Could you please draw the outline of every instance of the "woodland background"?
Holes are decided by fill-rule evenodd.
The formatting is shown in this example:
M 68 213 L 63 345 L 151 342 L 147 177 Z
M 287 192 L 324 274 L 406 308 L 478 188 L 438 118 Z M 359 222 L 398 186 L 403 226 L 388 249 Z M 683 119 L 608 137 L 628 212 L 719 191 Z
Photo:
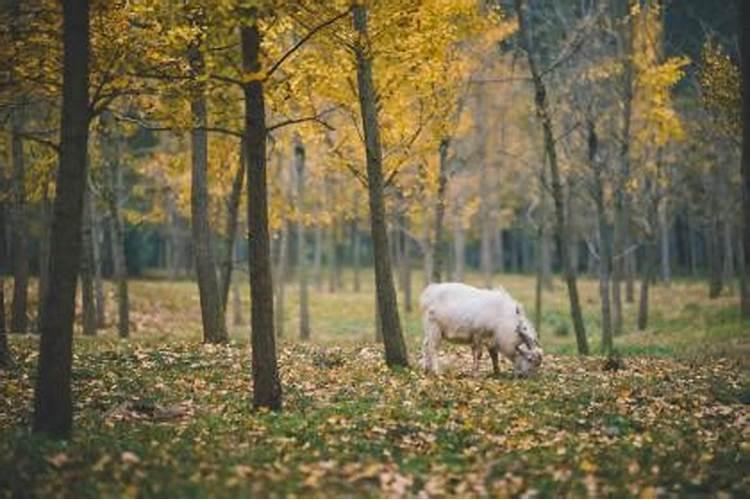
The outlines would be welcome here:
M 749 158 L 747 131 L 747 2 L 669 1 L 440 1 L 89 1 L 13 0 L 0 3 L 0 230 L 0 494 L 109 496 L 322 495 L 386 496 L 747 495 L 748 441 L 748 256 Z M 549 356 L 535 379 L 467 377 L 467 352 L 448 348 L 446 374 L 433 379 L 419 372 L 419 291 L 430 282 L 452 280 L 488 287 L 502 285 L 524 304 Z

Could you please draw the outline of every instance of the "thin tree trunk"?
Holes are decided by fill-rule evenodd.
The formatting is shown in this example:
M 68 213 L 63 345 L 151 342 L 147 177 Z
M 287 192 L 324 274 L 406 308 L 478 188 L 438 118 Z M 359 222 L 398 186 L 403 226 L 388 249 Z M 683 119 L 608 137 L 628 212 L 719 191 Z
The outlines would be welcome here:
M 635 252 L 630 252 L 624 257 L 626 293 L 625 301 L 630 304 L 634 303 L 635 289 L 635 277 L 637 269 L 636 263 Z M 626 248 L 630 246 L 632 241 L 626 234 L 625 239 L 625 246 Z
M 253 399 L 254 408 L 263 407 L 279 411 L 282 406 L 282 388 L 278 370 L 273 318 L 273 286 L 271 272 L 266 171 L 266 148 L 267 136 L 263 82 L 260 78 L 244 83 L 245 111 L 245 138 L 247 142 L 247 165 L 249 261 L 251 296 L 251 328 Z M 257 22 L 241 27 L 241 40 L 243 69 L 246 74 L 257 74 L 261 69 L 260 58 L 261 35 Z M 248 8 L 253 15 L 257 15 L 256 8 Z
M 461 220 L 460 214 L 457 214 L 454 229 L 454 252 L 455 256 L 454 271 L 454 281 L 462 282 L 464 278 L 465 254 L 465 234 L 462 221 Z
M 399 215 L 401 228 L 399 232 L 400 245 L 399 266 L 399 276 L 400 286 L 403 296 L 404 311 L 408 313 L 412 311 L 411 269 L 411 248 L 409 237 L 407 233 L 408 227 L 408 220 L 403 212 Z
M 622 134 L 619 153 L 620 159 L 620 172 L 616 178 L 613 255 L 617 255 L 613 262 L 612 290 L 613 312 L 613 328 L 615 336 L 621 334 L 623 330 L 622 300 L 621 285 L 623 278 L 626 278 L 626 301 L 632 304 L 634 291 L 633 279 L 634 269 L 630 269 L 633 255 L 623 255 L 630 243 L 629 232 L 629 213 L 630 201 L 625 187 L 630 175 L 630 150 L 632 115 L 632 105 L 634 96 L 632 28 L 633 17 L 629 15 L 629 2 L 622 0 L 615 0 L 613 9 L 617 17 L 621 22 L 618 33 L 618 41 L 620 45 L 620 53 L 623 66 L 622 77 Z
M 103 125 L 102 138 L 102 153 L 105 163 L 105 181 L 107 186 L 106 193 L 108 207 L 111 221 L 112 235 L 111 241 L 113 262 L 113 278 L 116 284 L 117 292 L 118 316 L 118 335 L 122 338 L 129 337 L 129 303 L 126 262 L 125 257 L 125 231 L 123 217 L 121 211 L 121 203 L 124 196 L 123 190 L 122 171 L 120 163 L 120 145 L 121 138 L 117 132 L 113 117 L 108 111 L 100 116 Z
M 742 316 L 750 320 L 750 269 L 750 6 L 747 1 L 739 2 L 740 15 L 738 16 L 739 24 L 740 51 L 742 78 L 742 116 L 743 126 L 741 166 L 742 199 L 743 241 L 744 245 L 743 266 L 744 272 L 742 276 L 741 309 Z
M 49 196 L 49 179 L 45 178 L 42 187 L 41 214 L 42 235 L 40 240 L 39 259 L 39 271 L 38 296 L 36 330 L 41 332 L 41 318 L 43 317 L 44 299 L 46 295 L 49 284 L 49 264 L 50 244 L 52 216 L 52 203 Z
M 282 222 L 281 233 L 279 241 L 279 249 L 278 262 L 276 268 L 276 300 L 275 319 L 276 335 L 281 339 L 284 335 L 285 299 L 286 292 L 285 292 L 288 270 L 289 223 L 285 218 Z
M 481 180 L 479 188 L 480 197 L 479 202 L 480 248 L 480 270 L 484 286 L 488 289 L 492 284 L 492 250 L 491 246 L 492 230 L 490 208 L 491 194 L 493 186 L 491 181 L 492 177 L 488 164 L 487 149 L 487 128 L 484 98 L 484 86 L 480 85 L 476 87 L 477 97 L 477 124 L 479 128 L 477 135 L 477 152 L 479 164 L 479 172 Z
M 733 292 L 733 283 L 735 274 L 734 255 L 734 242 L 732 232 L 732 226 L 727 218 L 723 226 L 723 244 L 724 248 L 723 253 L 723 267 L 722 272 L 723 276 L 723 280 L 727 285 L 730 291 Z
M 504 240 L 504 229 L 498 229 L 495 239 L 497 269 L 499 273 L 506 273 L 505 261 Z
M 450 137 L 444 137 L 441 141 L 439 148 L 439 164 L 438 187 L 436 195 L 435 214 L 435 224 L 431 255 L 432 257 L 432 268 L 431 273 L 432 281 L 438 283 L 442 281 L 442 275 L 445 259 L 445 250 L 443 230 L 445 209 L 446 205 L 445 200 L 445 194 L 447 186 L 448 154 L 448 149 L 450 145 Z
M 216 268 L 211 241 L 211 233 L 209 217 L 208 170 L 208 134 L 206 130 L 208 116 L 205 89 L 201 87 L 195 92 L 190 103 L 193 125 L 191 137 L 191 220 L 192 238 L 198 284 L 203 332 L 203 343 L 222 343 L 228 341 L 223 304 L 216 273 Z M 196 41 L 188 48 L 188 58 L 192 72 L 199 77 L 204 74 L 205 68 L 203 56 Z
M 89 5 L 87 0 L 70 0 L 63 3 L 63 69 L 62 114 L 59 164 L 52 230 L 50 262 L 49 266 L 50 282 L 56 285 L 49 288 L 44 298 L 46 303 L 41 324 L 41 335 L 37 377 L 35 389 L 33 431 L 57 438 L 69 437 L 72 426 L 72 397 L 71 392 L 72 348 L 76 285 L 81 251 L 81 223 L 86 182 L 89 111 L 88 85 L 89 81 Z
M 328 283 L 328 293 L 334 293 L 337 291 L 336 269 L 337 265 L 336 260 L 337 260 L 336 249 L 336 221 L 334 220 L 328 228 L 327 231 L 327 241 L 326 248 Z
M 694 221 L 692 216 L 688 213 L 687 218 L 689 249 L 689 255 L 690 275 L 695 278 L 698 274 L 698 246 L 696 230 L 694 226 Z
M 303 218 L 303 214 L 305 195 L 305 149 L 298 135 L 295 135 L 294 146 L 294 152 L 296 176 L 296 202 L 298 215 L 297 230 L 297 260 L 299 284 L 299 338 L 302 340 L 307 340 L 311 337 L 309 303 L 308 280 L 308 269 L 306 241 L 306 232 Z
M 336 217 L 335 222 L 334 255 L 335 255 L 334 266 L 334 278 L 336 291 L 344 291 L 344 286 L 342 277 L 343 271 L 343 258 L 341 244 L 341 236 L 343 232 L 343 222 L 340 217 Z
M 313 280 L 315 284 L 315 287 L 318 292 L 322 291 L 322 265 L 323 243 L 323 230 L 321 224 L 318 222 L 315 227 L 314 236 L 314 246 L 313 269 Z M 355 266 L 355 286 L 358 290 L 359 284 L 359 269 Z M 359 255 L 355 248 L 355 257 L 358 263 Z M 359 243 L 359 238 L 356 238 L 355 243 Z
M 640 296 L 637 323 L 638 330 L 642 331 L 646 329 L 648 325 L 649 311 L 649 288 L 657 263 L 657 251 L 655 242 L 647 242 L 644 248 L 644 259 L 641 283 L 640 286 Z
M 233 313 L 233 326 L 241 326 L 244 322 L 242 309 L 241 295 L 238 280 L 230 280 L 232 293 Z M 235 261 L 239 261 L 239 247 L 240 243 L 235 237 L 234 248 L 235 251 L 234 256 Z
M 245 147 L 240 140 L 240 161 L 234 176 L 231 191 L 226 205 L 227 209 L 226 228 L 227 240 L 224 249 L 224 254 L 221 260 L 220 282 L 221 304 L 224 312 L 226 312 L 229 295 L 229 291 L 232 281 L 232 275 L 234 267 L 234 255 L 236 252 L 235 244 L 237 237 L 238 229 L 239 211 L 245 176 Z
M 588 142 L 590 167 L 594 176 L 594 195 L 597 214 L 597 229 L 600 243 L 599 276 L 599 287 L 601 310 L 602 341 L 601 345 L 603 354 L 608 355 L 612 353 L 613 347 L 612 323 L 610 301 L 610 270 L 612 254 L 611 241 L 606 216 L 604 195 L 605 196 L 604 182 L 602 168 L 597 158 L 598 152 L 598 139 L 594 124 L 589 122 Z
M 7 335 L 5 307 L 5 276 L 8 271 L 7 266 L 7 250 L 6 231 L 7 221 L 6 217 L 7 211 L 6 201 L 7 191 L 7 184 L 4 165 L 0 164 L 0 367 L 9 367 L 12 363 L 12 357 L 8 346 Z
M 92 207 L 91 222 L 92 252 L 92 260 L 94 275 L 95 303 L 96 305 L 96 328 L 104 328 L 106 325 L 106 297 L 104 291 L 102 276 L 101 245 L 101 232 L 96 215 L 96 211 Z
M 671 284 L 671 264 L 669 235 L 668 210 L 667 200 L 665 198 L 661 205 L 661 209 L 658 214 L 660 238 L 660 248 L 661 276 L 664 283 L 668 288 Z
M 361 256 L 361 237 L 358 226 L 359 220 L 357 217 L 352 223 L 353 245 L 353 288 L 355 293 L 359 293 L 361 290 L 361 281 L 360 274 L 361 262 L 360 264 Z M 316 246 L 316 253 L 318 249 Z M 316 239 L 318 234 L 316 233 Z
M 12 253 L 14 282 L 11 321 L 11 332 L 26 333 L 28 328 L 27 310 L 28 298 L 28 286 L 29 274 L 28 229 L 26 209 L 26 171 L 22 137 L 25 118 L 25 103 L 17 102 L 12 114 L 11 156 L 13 169 L 12 180 Z
M 565 215 L 564 197 L 557 160 L 557 154 L 544 83 L 536 65 L 536 61 L 531 52 L 530 41 L 524 15 L 522 0 L 515 0 L 515 8 L 519 23 L 521 41 L 526 53 L 535 89 L 535 103 L 538 117 L 544 133 L 545 148 L 550 167 L 552 186 L 552 191 L 555 207 L 557 238 L 561 252 L 569 298 L 571 311 L 579 354 L 588 354 L 589 350 L 577 287 L 576 272 L 572 265 L 570 257 L 570 250 L 569 233 Z
M 96 318 L 96 309 L 94 287 L 94 264 L 92 231 L 93 217 L 92 196 L 87 184 L 84 194 L 84 198 L 82 228 L 82 249 L 80 270 L 82 303 L 82 315 L 83 335 L 92 336 L 96 334 L 97 325 Z
M 388 247 L 383 194 L 382 152 L 381 147 L 376 94 L 372 72 L 371 52 L 365 44 L 369 43 L 367 31 L 367 14 L 365 5 L 357 3 L 352 6 L 354 26 L 360 37 L 354 46 L 357 70 L 358 93 L 365 140 L 366 158 L 372 238 L 374 249 L 376 293 L 384 340 L 386 364 L 390 367 L 408 367 L 408 357 L 401 327 Z
M 723 288 L 722 271 L 722 264 L 721 245 L 720 241 L 722 232 L 721 229 L 722 224 L 718 215 L 714 213 L 711 218 L 710 228 L 708 242 L 709 274 L 709 298 L 713 299 L 719 297 Z

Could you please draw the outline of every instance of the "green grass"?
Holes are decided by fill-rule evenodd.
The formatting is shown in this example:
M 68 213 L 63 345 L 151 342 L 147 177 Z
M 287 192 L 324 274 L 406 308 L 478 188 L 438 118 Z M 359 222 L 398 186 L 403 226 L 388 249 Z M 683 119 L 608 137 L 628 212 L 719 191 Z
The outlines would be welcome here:
M 626 332 L 614 340 L 626 366 L 618 371 L 605 371 L 602 357 L 575 357 L 575 339 L 569 324 L 567 335 L 554 332 L 568 321 L 564 288 L 558 282 L 554 292 L 546 294 L 541 338 L 547 354 L 540 374 L 527 380 L 514 378 L 506 361 L 501 376 L 490 376 L 489 361 L 480 378 L 470 377 L 470 354 L 465 347 L 447 347 L 448 369 L 441 376 L 425 376 L 419 370 L 391 372 L 384 366 L 381 348 L 372 342 L 374 321 L 371 282 L 359 293 L 311 293 L 313 341 L 296 343 L 296 288 L 289 285 L 284 337 L 280 343 L 279 360 L 285 398 L 283 413 L 252 412 L 247 325 L 231 326 L 232 344 L 222 347 L 202 346 L 196 286 L 191 282 L 136 281 L 131 284 L 133 337 L 125 342 L 117 339 L 112 325 L 95 338 L 76 337 L 74 366 L 75 428 L 71 441 L 54 442 L 30 434 L 37 338 L 10 335 L 16 368 L 0 373 L 0 496 L 229 496 L 381 497 L 386 496 L 747 496 L 750 492 L 749 378 L 747 371 L 747 334 L 738 318 L 736 296 L 707 301 L 704 284 L 681 282 L 669 289 L 654 286 L 651 327 L 642 333 L 634 329 L 635 305 L 626 305 Z M 584 279 L 580 288 L 592 348 L 598 348 L 596 283 Z M 533 277 L 505 276 L 496 278 L 533 313 Z M 421 333 L 418 312 L 402 313 L 412 363 L 416 363 Z M 112 291 L 108 286 L 110 320 L 114 314 Z M 243 286 L 243 308 L 248 311 L 247 292 Z

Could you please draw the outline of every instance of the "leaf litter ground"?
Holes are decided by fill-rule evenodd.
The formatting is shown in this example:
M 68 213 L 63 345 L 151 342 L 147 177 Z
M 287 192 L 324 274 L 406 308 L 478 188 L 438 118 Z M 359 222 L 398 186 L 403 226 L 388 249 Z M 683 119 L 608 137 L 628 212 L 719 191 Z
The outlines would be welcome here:
M 211 346 L 187 342 L 156 346 L 111 342 L 105 346 L 79 341 L 74 360 L 75 434 L 70 442 L 53 443 L 29 434 L 37 346 L 31 338 L 12 339 L 18 366 L 2 375 L 0 421 L 0 496 L 362 496 L 367 497 L 474 496 L 746 496 L 750 491 L 750 419 L 747 382 L 732 362 L 691 363 L 662 358 L 629 357 L 621 370 L 604 371 L 604 359 L 548 355 L 540 375 L 530 379 L 512 378 L 506 362 L 504 375 L 473 378 L 462 368 L 470 366 L 468 349 L 450 351 L 453 367 L 440 376 L 426 376 L 416 370 L 391 373 L 383 364 L 379 347 L 369 344 L 330 347 L 284 343 L 279 354 L 285 393 L 284 413 L 250 412 L 249 354 L 245 345 Z

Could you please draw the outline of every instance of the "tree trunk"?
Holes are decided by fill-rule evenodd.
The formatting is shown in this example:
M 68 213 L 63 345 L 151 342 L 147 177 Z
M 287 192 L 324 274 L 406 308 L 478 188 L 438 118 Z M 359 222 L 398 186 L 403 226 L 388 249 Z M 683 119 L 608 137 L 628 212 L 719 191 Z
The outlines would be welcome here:
M 253 398 L 253 406 L 280 410 L 282 406 L 282 389 L 278 370 L 273 318 L 273 288 L 271 272 L 266 173 L 266 149 L 267 135 L 263 83 L 262 79 L 254 79 L 244 84 L 245 110 L 245 138 L 247 142 L 247 163 L 249 262 L 251 297 L 251 327 Z M 241 27 L 241 36 L 243 69 L 246 74 L 256 74 L 261 70 L 260 59 L 261 36 L 257 22 Z M 254 7 L 249 7 L 253 18 L 257 14 Z
M 7 188 L 4 165 L 0 164 L 0 367 L 9 367 L 12 363 L 12 359 L 8 345 L 7 338 L 5 307 L 5 276 L 8 271 L 7 266 L 6 217 L 7 209 L 6 204 Z
M 54 287 L 49 287 L 44 299 L 46 303 L 41 323 L 41 336 L 34 404 L 33 431 L 57 438 L 69 437 L 72 426 L 72 399 L 71 392 L 72 344 L 76 286 L 81 250 L 81 223 L 86 182 L 89 111 L 88 87 L 89 79 L 89 5 L 87 0 L 70 0 L 63 3 L 63 71 L 62 114 L 59 164 L 52 230 L 49 275 Z
M 690 275 L 693 277 L 697 277 L 698 273 L 698 244 L 696 230 L 694 226 L 694 219 L 688 212 L 687 217 L 687 226 L 689 249 L 689 255 Z
M 651 241 L 646 243 L 644 249 L 644 259 L 641 283 L 640 286 L 640 294 L 639 307 L 637 319 L 637 324 L 638 330 L 642 331 L 646 329 L 648 325 L 649 309 L 649 289 L 650 283 L 653 279 L 654 272 L 657 264 L 657 255 L 656 242 Z
M 723 280 L 727 285 L 731 293 L 734 290 L 733 283 L 735 275 L 734 254 L 734 242 L 732 232 L 732 226 L 729 221 L 731 219 L 727 219 L 723 226 L 723 263 L 723 267 L 722 272 L 723 276 Z
M 403 295 L 404 311 L 409 314 L 412 310 L 411 270 L 411 242 L 407 233 L 408 227 L 408 220 L 403 212 L 399 215 L 401 228 L 399 232 L 400 243 L 399 274 L 400 287 Z
M 658 214 L 660 238 L 660 250 L 661 272 L 663 282 L 668 288 L 671 284 L 671 264 L 669 235 L 668 210 L 667 200 L 665 199 L 662 203 Z
M 104 291 L 102 276 L 101 245 L 102 241 L 101 236 L 101 232 L 93 205 L 91 207 L 91 236 L 92 240 L 91 253 L 94 276 L 95 303 L 96 305 L 96 328 L 104 328 L 106 325 L 106 297 Z M 89 191 L 91 190 L 90 179 L 89 180 Z
M 241 296 L 238 280 L 232 281 L 230 278 L 232 292 L 233 314 L 233 326 L 241 326 L 244 322 L 243 318 Z M 235 237 L 234 249 L 235 248 L 234 258 L 237 262 L 239 259 L 239 242 Z
M 450 143 L 450 137 L 444 137 L 441 142 L 439 148 L 439 163 L 438 186 L 436 195 L 435 214 L 435 226 L 431 252 L 432 256 L 432 268 L 431 273 L 432 281 L 438 283 L 442 281 L 442 275 L 445 259 L 445 251 L 443 231 L 445 208 L 445 194 L 447 186 L 448 154 L 448 150 Z
M 105 177 L 107 202 L 111 221 L 112 235 L 111 241 L 113 262 L 113 276 L 117 289 L 118 317 L 118 335 L 122 338 L 129 337 L 129 301 L 125 252 L 125 230 L 121 207 L 122 200 L 124 196 L 123 189 L 122 171 L 120 163 L 120 145 L 121 138 L 117 132 L 113 116 L 108 112 L 104 112 L 100 117 L 103 127 L 101 136 L 102 144 L 102 156 L 105 162 Z
M 40 240 L 39 261 L 38 301 L 36 327 L 37 331 L 41 331 L 41 318 L 43 317 L 44 301 L 43 299 L 46 295 L 49 284 L 49 261 L 52 213 L 52 203 L 49 196 L 49 179 L 45 178 L 42 187 L 41 214 L 42 235 Z
M 570 306 L 579 354 L 588 354 L 589 350 L 577 287 L 576 271 L 573 267 L 570 257 L 570 244 L 564 204 L 564 197 L 557 160 L 555 141 L 546 95 L 546 90 L 531 50 L 531 44 L 523 10 L 522 0 L 515 0 L 515 8 L 519 23 L 521 42 L 526 53 L 535 89 L 535 103 L 538 117 L 544 133 L 544 139 L 547 156 L 549 162 L 556 219 L 556 235 L 561 252 L 569 298 Z
M 245 176 L 245 147 L 240 140 L 240 161 L 233 179 L 232 188 L 226 206 L 227 210 L 226 227 L 227 240 L 224 249 L 224 254 L 221 260 L 220 284 L 221 304 L 224 312 L 226 313 L 234 265 L 234 255 L 236 252 L 236 247 L 235 243 L 237 238 L 238 228 L 239 211 Z
M 205 89 L 201 86 L 192 97 L 191 104 L 192 124 L 191 143 L 191 220 L 192 238 L 200 301 L 204 343 L 222 343 L 228 340 L 222 298 L 219 294 L 219 285 L 217 280 L 215 260 L 213 254 L 209 216 L 208 171 L 208 134 L 206 130 L 208 119 Z M 195 41 L 188 49 L 189 64 L 194 75 L 201 78 L 205 70 L 201 49 Z
M 503 229 L 498 229 L 495 238 L 496 257 L 497 269 L 499 273 L 506 273 L 505 263 L 504 240 L 504 233 Z
M 369 43 L 367 31 L 367 14 L 365 5 L 357 3 L 352 6 L 354 26 L 359 34 L 359 39 L 354 46 L 357 70 L 358 91 L 365 141 L 371 227 L 374 252 L 376 293 L 384 340 L 386 364 L 390 367 L 408 367 L 408 357 L 402 332 L 393 280 L 386 228 L 383 189 L 382 154 L 378 119 L 377 100 L 373 77 L 370 48 L 365 45 Z
M 352 223 L 353 252 L 353 288 L 355 293 L 359 293 L 361 290 L 360 265 L 361 255 L 361 237 L 358 225 L 359 221 L 356 217 Z M 316 237 L 317 239 L 317 232 Z
M 487 151 L 487 128 L 484 98 L 484 86 L 479 84 L 476 88 L 477 96 L 477 113 L 476 120 L 479 129 L 477 135 L 477 152 L 479 164 L 479 173 L 481 181 L 479 188 L 479 212 L 480 238 L 480 270 L 484 286 L 489 289 L 492 284 L 492 250 L 491 246 L 492 228 L 490 209 L 491 197 L 493 188 L 492 177 L 488 164 Z
M 11 139 L 12 177 L 12 253 L 14 282 L 11 321 L 11 332 L 26 333 L 28 328 L 27 312 L 29 271 L 28 230 L 26 208 L 26 174 L 22 135 L 25 118 L 25 104 L 19 101 L 12 113 L 12 135 Z
M 454 230 L 454 252 L 455 256 L 454 269 L 454 281 L 462 282 L 464 278 L 465 256 L 465 234 L 462 221 L 459 212 L 456 216 Z
M 588 138 L 589 162 L 594 178 L 594 194 L 597 217 L 597 229 L 600 243 L 599 270 L 599 288 L 601 308 L 601 319 L 602 337 L 601 350 L 604 355 L 612 354 L 613 346 L 611 310 L 610 303 L 610 269 L 612 256 L 611 241 L 606 216 L 604 195 L 605 196 L 604 182 L 602 168 L 597 157 L 598 153 L 598 139 L 594 124 L 589 122 Z
M 739 25 L 740 37 L 740 51 L 742 78 L 742 116 L 743 126 L 741 167 L 742 185 L 742 210 L 744 253 L 742 257 L 744 261 L 744 270 L 742 282 L 741 307 L 742 316 L 750 320 L 750 268 L 750 6 L 747 1 L 740 1 Z
M 295 135 L 294 144 L 294 152 L 296 176 L 296 200 L 298 220 L 297 225 L 297 260 L 299 284 L 299 339 L 308 340 L 311 335 L 309 306 L 308 277 L 308 263 L 306 243 L 306 232 L 303 218 L 305 194 L 305 149 L 298 135 Z
M 285 297 L 285 292 L 289 263 L 288 253 L 289 241 L 289 222 L 285 219 L 280 223 L 282 224 L 279 242 L 279 249 L 278 262 L 276 268 L 276 300 L 275 319 L 276 335 L 281 339 L 284 335 Z
M 622 280 L 626 277 L 626 301 L 633 303 L 633 280 L 634 269 L 630 269 L 633 257 L 630 253 L 624 254 L 630 242 L 629 233 L 629 214 L 630 200 L 625 188 L 630 176 L 630 150 L 632 115 L 632 105 L 634 96 L 632 26 L 633 17 L 629 15 L 630 2 L 623 0 L 615 0 L 613 9 L 616 17 L 621 21 L 618 33 L 618 41 L 620 45 L 620 54 L 623 65 L 622 78 L 622 135 L 620 145 L 620 170 L 616 176 L 613 254 L 617 256 L 613 260 L 612 290 L 613 312 L 613 328 L 615 336 L 621 334 L 623 330 L 622 300 L 621 287 Z
M 721 229 L 722 224 L 718 215 L 714 213 L 711 217 L 710 228 L 708 242 L 709 274 L 709 298 L 713 299 L 719 297 L 723 288 L 722 271 L 722 259 L 721 250 L 722 246 L 720 242 L 722 232 Z
M 318 292 L 322 291 L 322 264 L 323 242 L 323 229 L 319 221 L 315 226 L 314 239 L 313 275 L 313 280 L 315 284 L 315 287 Z M 355 280 L 359 279 L 358 269 L 355 268 Z M 355 251 L 355 257 L 359 259 L 359 254 Z M 359 281 L 355 281 L 355 286 L 358 286 Z
M 336 223 L 335 218 L 327 229 L 327 236 L 326 253 L 328 281 L 328 293 L 335 293 L 337 290 L 336 267 L 337 269 L 336 234 L 337 230 Z
M 93 244 L 92 231 L 93 217 L 92 196 L 87 182 L 87 187 L 84 193 L 84 198 L 82 228 L 82 249 L 80 271 L 82 291 L 82 314 L 83 334 L 89 336 L 95 335 L 97 330 L 95 295 L 94 290 L 94 271 Z
M 624 257 L 624 263 L 625 269 L 624 269 L 626 285 L 626 296 L 625 301 L 630 304 L 634 303 L 635 287 L 635 278 L 637 267 L 635 257 L 635 252 L 631 252 Z M 625 244 L 627 248 L 633 241 L 626 235 Z

